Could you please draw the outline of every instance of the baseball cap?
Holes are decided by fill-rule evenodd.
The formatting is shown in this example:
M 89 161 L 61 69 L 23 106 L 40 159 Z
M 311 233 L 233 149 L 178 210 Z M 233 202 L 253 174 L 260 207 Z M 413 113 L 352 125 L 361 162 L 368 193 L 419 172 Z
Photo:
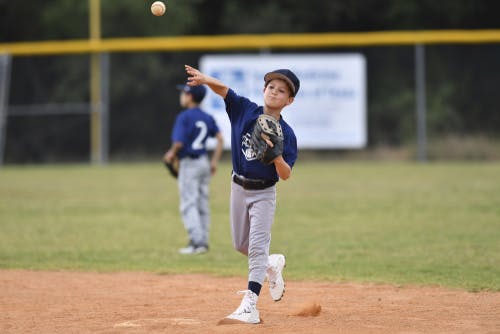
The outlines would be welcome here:
M 199 103 L 202 101 L 205 96 L 206 92 L 206 87 L 202 85 L 197 86 L 181 85 L 177 85 L 176 88 L 187 93 L 191 94 L 194 102 Z
M 279 79 L 283 80 L 287 83 L 291 90 L 293 98 L 294 97 L 295 97 L 300 87 L 300 82 L 296 75 L 290 70 L 288 69 L 279 69 L 268 73 L 264 76 L 264 80 L 266 84 L 270 81 L 274 79 Z

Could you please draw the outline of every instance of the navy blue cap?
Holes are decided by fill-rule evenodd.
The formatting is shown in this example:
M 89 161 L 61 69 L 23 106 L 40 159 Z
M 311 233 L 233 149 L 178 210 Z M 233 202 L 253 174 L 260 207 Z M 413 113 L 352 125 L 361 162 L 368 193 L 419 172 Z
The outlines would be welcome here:
M 299 90 L 300 86 L 300 82 L 296 75 L 290 70 L 288 69 L 280 69 L 267 73 L 264 77 L 264 81 L 267 86 L 268 82 L 274 79 L 280 79 L 285 81 L 288 85 L 291 91 L 293 97 L 295 97 Z
M 206 94 L 206 87 L 202 85 L 197 86 L 181 85 L 177 85 L 176 88 L 187 93 L 191 94 L 194 102 L 199 103 L 202 101 Z

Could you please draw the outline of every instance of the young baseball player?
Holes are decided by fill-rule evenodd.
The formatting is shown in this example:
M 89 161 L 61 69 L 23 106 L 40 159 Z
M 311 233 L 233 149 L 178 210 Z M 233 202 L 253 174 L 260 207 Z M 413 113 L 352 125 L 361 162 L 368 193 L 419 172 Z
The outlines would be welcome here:
M 300 87 L 300 82 L 293 72 L 286 69 L 282 69 L 267 73 L 264 78 L 264 106 L 259 106 L 245 97 L 241 96 L 218 80 L 202 73 L 198 69 L 185 65 L 188 76 L 188 85 L 192 87 L 204 84 L 224 99 L 231 126 L 232 162 L 233 166 L 230 207 L 231 230 L 234 248 L 248 257 L 249 274 L 247 290 L 241 291 L 244 295 L 240 306 L 226 318 L 248 323 L 259 323 L 260 319 L 256 304 L 264 281 L 267 276 L 271 297 L 277 302 L 283 297 L 285 285 L 282 275 L 282 271 L 285 265 L 285 257 L 281 254 L 269 254 L 272 227 L 276 205 L 276 183 L 280 178 L 286 180 L 291 176 L 292 168 L 297 158 L 297 147 L 295 134 L 290 126 L 286 123 L 281 115 L 283 108 L 291 104 Z M 268 165 L 257 160 L 251 144 L 253 128 L 261 114 L 272 116 L 281 126 L 283 134 L 283 152 Z M 274 143 L 267 141 L 271 148 Z
M 223 137 L 213 117 L 198 107 L 206 93 L 206 88 L 202 86 L 192 86 L 183 85 L 176 87 L 181 90 L 180 97 L 180 105 L 185 109 L 177 116 L 173 127 L 171 148 L 164 154 L 164 162 L 171 163 L 175 158 L 179 158 L 178 186 L 180 198 L 180 210 L 184 225 L 189 237 L 189 243 L 187 247 L 179 249 L 180 254 L 198 254 L 207 252 L 209 247 L 209 230 L 210 224 L 209 201 L 209 185 L 210 177 L 216 172 L 217 164 L 221 156 L 223 147 Z M 217 145 L 210 161 L 207 154 L 206 141 L 208 137 L 216 137 Z

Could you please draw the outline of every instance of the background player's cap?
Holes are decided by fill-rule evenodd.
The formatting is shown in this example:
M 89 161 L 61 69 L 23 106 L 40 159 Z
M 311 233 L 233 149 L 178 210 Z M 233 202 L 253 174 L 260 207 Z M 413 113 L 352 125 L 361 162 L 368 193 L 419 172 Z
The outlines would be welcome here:
M 280 69 L 267 73 L 264 77 L 265 84 L 267 85 L 268 82 L 274 79 L 280 79 L 285 81 L 289 86 L 291 90 L 292 96 L 295 97 L 300 87 L 300 82 L 296 75 L 290 70 L 288 69 Z
M 176 88 L 187 93 L 191 94 L 194 102 L 199 103 L 202 101 L 206 94 L 206 87 L 202 85 L 197 86 L 181 85 L 177 85 Z

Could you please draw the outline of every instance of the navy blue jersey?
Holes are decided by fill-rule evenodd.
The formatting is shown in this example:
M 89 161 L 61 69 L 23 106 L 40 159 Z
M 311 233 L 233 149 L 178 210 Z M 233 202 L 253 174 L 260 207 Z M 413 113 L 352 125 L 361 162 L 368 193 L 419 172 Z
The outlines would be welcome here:
M 172 133 L 172 142 L 180 142 L 183 144 L 182 148 L 177 155 L 180 159 L 186 156 L 198 156 L 206 154 L 207 152 L 205 144 L 208 137 L 215 137 L 219 130 L 219 129 L 213 117 L 199 108 L 193 108 L 182 111 L 176 118 Z
M 231 134 L 232 156 L 233 171 L 238 174 L 247 178 L 279 181 L 279 177 L 276 171 L 274 164 L 266 165 L 255 159 L 255 154 L 251 148 L 250 143 L 251 134 L 256 121 L 259 115 L 263 114 L 263 107 L 256 104 L 245 97 L 239 96 L 230 88 L 225 99 L 226 109 L 231 125 Z M 281 117 L 279 121 L 283 131 L 284 139 L 284 145 L 283 158 L 292 168 L 297 158 L 297 144 L 296 137 L 291 127 Z

